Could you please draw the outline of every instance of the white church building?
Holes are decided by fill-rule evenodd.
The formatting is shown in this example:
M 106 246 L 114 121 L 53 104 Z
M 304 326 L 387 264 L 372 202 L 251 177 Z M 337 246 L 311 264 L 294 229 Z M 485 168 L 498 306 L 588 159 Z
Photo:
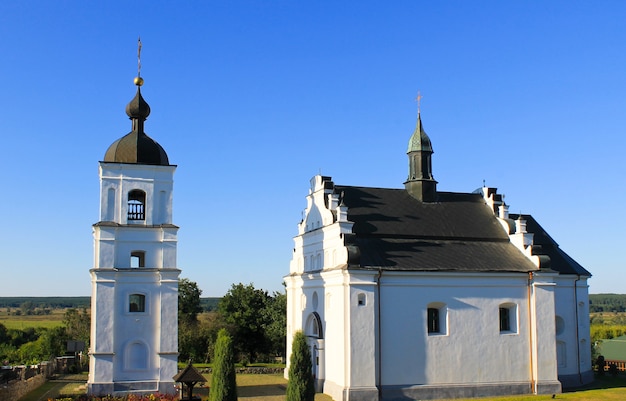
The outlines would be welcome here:
M 331 396 L 336 401 L 456 398 L 506 394 L 559 393 L 563 387 L 582 385 L 592 380 L 587 281 L 592 275 L 567 255 L 531 215 L 513 215 L 495 188 L 484 187 L 470 193 L 438 192 L 432 170 L 432 146 L 418 114 L 417 126 L 408 144 L 409 176 L 402 189 L 337 185 L 328 177 L 317 175 L 311 179 L 305 214 L 298 227 L 289 274 L 285 279 L 287 290 L 287 348 L 290 352 L 294 333 L 301 329 L 309 340 L 317 389 Z
M 150 108 L 141 95 L 142 77 L 135 78 L 137 93 L 125 109 L 132 122 L 132 131 L 112 144 L 99 164 L 100 190 L 100 221 L 93 225 L 94 249 L 94 267 L 90 270 L 92 283 L 91 314 L 90 368 L 87 393 L 95 395 L 138 392 L 175 393 L 173 377 L 177 372 L 178 346 L 178 279 L 180 271 L 177 267 L 177 226 L 172 224 L 173 177 L 176 166 L 170 164 L 165 150 L 144 132 L 144 123 L 150 113 Z

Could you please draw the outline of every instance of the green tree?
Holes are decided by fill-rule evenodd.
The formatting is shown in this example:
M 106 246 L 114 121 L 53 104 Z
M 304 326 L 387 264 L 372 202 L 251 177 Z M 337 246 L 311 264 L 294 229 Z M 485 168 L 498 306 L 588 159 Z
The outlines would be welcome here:
M 5 365 L 9 365 L 14 362 L 17 362 L 19 358 L 16 347 L 15 347 L 8 343 L 0 343 L 0 364 Z
M 189 360 L 187 359 L 203 360 L 207 346 L 207 339 L 202 334 L 199 326 L 198 315 L 202 310 L 200 302 L 200 296 L 202 292 L 196 283 L 186 278 L 179 279 L 178 296 L 178 331 L 179 353 L 179 360 Z
M 284 357 L 286 353 L 286 293 L 275 292 L 273 295 L 268 301 L 265 311 L 264 310 L 266 321 L 265 333 L 269 346 L 270 353 Z
M 313 380 L 312 371 L 311 354 L 305 336 L 301 331 L 297 331 L 294 336 L 292 347 L 292 351 L 290 359 L 290 365 L 288 375 L 288 382 L 286 394 L 286 401 L 313 401 L 315 396 L 314 384 Z
M 84 307 L 80 310 L 74 308 L 66 309 L 63 320 L 63 325 L 65 328 L 67 336 L 67 340 L 80 341 L 84 342 L 85 346 L 85 350 L 89 348 L 91 317 L 89 312 Z
M 33 302 L 31 301 L 24 301 L 20 306 L 21 311 L 22 315 L 32 315 L 35 308 L 35 306 Z
M 40 339 L 26 343 L 19 347 L 18 352 L 18 356 L 21 363 L 26 364 L 35 364 L 46 358 L 43 358 L 43 353 Z
M 203 291 L 198 287 L 197 283 L 185 278 L 179 279 L 178 292 L 178 316 L 179 322 L 183 321 L 188 322 L 197 322 L 197 315 L 202 312 L 200 297 Z
M 8 342 L 9 338 L 8 331 L 5 326 L 1 323 L 0 324 L 0 344 L 2 344 Z
M 231 288 L 221 300 L 218 306 L 218 310 L 226 323 L 230 325 L 232 334 L 233 333 L 237 351 L 248 355 L 252 361 L 256 361 L 256 355 L 267 353 L 269 348 L 265 332 L 267 324 L 267 316 L 264 312 L 268 304 L 270 298 L 266 291 L 255 288 L 253 284 L 245 285 L 240 283 L 238 284 L 233 284 Z
M 209 401 L 237 401 L 237 396 L 236 379 L 234 365 L 234 352 L 232 340 L 226 329 L 221 329 L 218 333 L 217 340 L 215 346 L 215 352 L 209 397 Z
M 223 320 L 221 315 L 216 311 L 212 311 L 206 313 L 200 323 L 200 333 L 206 340 L 206 346 L 204 358 L 204 362 L 208 363 L 213 361 L 215 352 L 215 347 L 219 331 L 226 328 L 226 325 Z
M 65 355 L 67 347 L 67 334 L 64 327 L 53 327 L 42 332 L 38 340 L 41 344 L 42 358 L 46 360 L 59 356 Z

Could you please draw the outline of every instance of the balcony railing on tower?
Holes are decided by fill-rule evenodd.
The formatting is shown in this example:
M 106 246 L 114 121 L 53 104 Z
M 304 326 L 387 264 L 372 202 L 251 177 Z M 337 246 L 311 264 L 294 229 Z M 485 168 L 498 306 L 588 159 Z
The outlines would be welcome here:
M 145 211 L 144 204 L 138 201 L 132 200 L 133 201 L 129 201 L 128 206 L 128 217 L 127 215 L 128 220 L 145 220 Z
M 130 221 L 145 220 L 145 207 L 146 193 L 141 190 L 131 190 L 128 195 L 128 212 L 127 219 Z

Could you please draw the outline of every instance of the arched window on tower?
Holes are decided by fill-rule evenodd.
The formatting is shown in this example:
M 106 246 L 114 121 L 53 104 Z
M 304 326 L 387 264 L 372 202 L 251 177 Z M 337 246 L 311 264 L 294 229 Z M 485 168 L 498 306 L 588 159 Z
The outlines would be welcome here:
M 146 192 L 139 190 L 131 190 L 128 195 L 128 221 L 132 220 L 134 221 L 141 220 L 145 220 L 145 210 Z
M 133 268 L 141 268 L 145 267 L 145 252 L 143 251 L 132 251 L 131 254 L 130 267 Z

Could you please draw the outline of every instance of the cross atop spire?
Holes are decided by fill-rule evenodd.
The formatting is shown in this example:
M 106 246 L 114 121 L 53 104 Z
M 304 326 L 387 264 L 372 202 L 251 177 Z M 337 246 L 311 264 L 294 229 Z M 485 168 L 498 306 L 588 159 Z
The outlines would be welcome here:
M 134 80 L 135 85 L 139 87 L 143 85 L 144 81 L 140 74 L 141 70 L 141 53 L 142 45 L 140 37 L 138 37 L 138 48 L 137 52 L 138 64 L 138 72 L 137 76 Z
M 142 45 L 140 37 L 138 37 L 138 75 L 136 76 L 140 77 L 141 63 L 141 53 Z
M 417 103 L 418 111 L 418 117 L 420 113 L 420 110 L 421 100 L 423 96 L 421 94 L 419 90 L 417 96 L 415 99 Z

